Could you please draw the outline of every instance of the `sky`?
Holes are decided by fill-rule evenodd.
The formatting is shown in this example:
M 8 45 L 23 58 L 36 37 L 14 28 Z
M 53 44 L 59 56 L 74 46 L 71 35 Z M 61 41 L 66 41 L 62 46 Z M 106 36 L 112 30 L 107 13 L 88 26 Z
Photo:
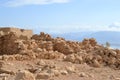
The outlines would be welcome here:
M 35 33 L 36 32 L 40 32 L 42 31 L 50 33 L 76 32 L 87 31 L 120 31 L 120 0 L 0 0 L 0 27 L 15 27 L 29 29 L 33 29 Z

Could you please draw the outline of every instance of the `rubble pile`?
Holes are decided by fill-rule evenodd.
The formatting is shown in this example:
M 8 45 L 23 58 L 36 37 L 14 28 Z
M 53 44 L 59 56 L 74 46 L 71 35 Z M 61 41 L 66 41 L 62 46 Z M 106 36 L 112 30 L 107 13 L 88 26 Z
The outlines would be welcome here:
M 111 66 L 109 67 L 120 69 L 120 50 L 115 49 L 111 49 L 98 44 L 94 38 L 89 39 L 85 39 L 81 42 L 65 40 L 64 38 L 56 37 L 58 38 L 53 38 L 48 34 L 44 34 L 46 33 L 42 32 L 38 35 L 36 34 L 31 37 L 31 39 L 23 39 L 19 38 L 15 35 L 16 34 L 11 32 L 11 33 L 5 35 L 1 35 L 0 38 L 0 52 L 1 60 L 22 60 L 39 59 L 61 59 L 61 60 L 70 62 L 79 64 L 86 63 L 91 66 L 97 67 L 104 66 Z
M 70 41 L 60 37 L 54 38 L 50 37 L 52 36 L 43 32 L 39 34 L 32 35 L 32 31 L 31 30 L 27 32 L 26 30 L 17 29 L 19 33 L 15 32 L 15 27 L 13 30 L 9 28 L 4 29 L 5 28 L 1 29 L 0 30 L 0 80 L 59 80 L 58 78 L 62 76 L 62 77 L 75 75 L 74 79 L 75 78 L 78 77 L 78 80 L 86 78 L 88 78 L 88 80 L 92 80 L 96 77 L 94 76 L 97 72 L 98 72 L 99 75 L 101 71 L 96 71 L 98 69 L 104 68 L 108 68 L 112 70 L 116 69 L 120 70 L 120 50 L 118 49 L 114 49 L 102 46 L 103 45 L 98 44 L 94 38 L 86 39 L 85 38 L 82 42 L 76 41 Z M 118 80 L 119 78 L 120 77 L 110 75 L 109 78 L 107 75 L 108 80 Z M 7 34 L 4 34 L 2 32 L 3 29 L 5 31 L 3 32 Z M 84 72 L 84 71 L 86 66 L 86 72 Z M 110 72 L 104 71 L 108 74 Z M 96 70 L 93 70 L 93 68 L 96 69 Z M 6 30 L 8 31 L 10 32 L 6 32 Z M 31 33 L 30 35 L 27 33 Z M 94 75 L 92 73 L 96 73 Z M 98 78 L 94 79 L 97 80 L 97 79 Z
M 35 34 L 35 35 L 32 36 L 32 39 L 34 39 L 38 41 L 42 40 L 43 41 L 51 41 L 52 39 L 52 37 L 48 34 L 43 33 L 45 32 L 41 32 L 40 35 Z

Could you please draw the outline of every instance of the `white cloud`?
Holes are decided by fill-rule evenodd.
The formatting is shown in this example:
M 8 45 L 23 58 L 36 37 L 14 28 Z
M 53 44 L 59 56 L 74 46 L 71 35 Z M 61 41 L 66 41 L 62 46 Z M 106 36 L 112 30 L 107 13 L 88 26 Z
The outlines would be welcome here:
M 86 25 L 74 24 L 70 24 L 68 25 L 58 25 L 60 26 L 56 25 L 52 26 L 51 25 L 47 26 L 42 26 L 41 30 L 49 33 L 64 33 L 77 32 L 86 32 L 91 31 L 95 32 L 100 31 L 120 31 L 120 28 L 113 27 L 109 27 L 109 25 Z M 34 28 L 36 30 L 39 30 L 39 27 L 36 27 L 36 29 Z
M 6 2 L 5 5 L 5 6 L 14 7 L 28 5 L 42 5 L 47 4 L 60 3 L 67 3 L 71 0 L 10 0 Z
M 115 22 L 110 25 L 108 26 L 111 28 L 120 28 L 120 22 Z

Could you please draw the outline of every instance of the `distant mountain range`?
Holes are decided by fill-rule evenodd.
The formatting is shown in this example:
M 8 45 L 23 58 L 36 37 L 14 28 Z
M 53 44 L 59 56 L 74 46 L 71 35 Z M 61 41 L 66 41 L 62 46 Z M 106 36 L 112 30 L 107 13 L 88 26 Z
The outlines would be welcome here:
M 120 32 L 112 31 L 101 31 L 97 32 L 78 32 L 70 33 L 56 34 L 52 34 L 53 37 L 59 37 L 57 36 L 62 37 L 68 40 L 72 40 L 81 41 L 85 38 L 95 38 L 97 41 L 98 42 L 101 44 L 106 44 L 104 43 L 109 42 L 111 45 L 120 46 Z
M 97 39 L 98 42 L 103 43 L 108 42 L 112 44 L 120 44 L 120 32 L 112 31 L 102 31 L 94 33 L 93 33 L 90 35 L 88 35 L 88 38 L 92 37 Z

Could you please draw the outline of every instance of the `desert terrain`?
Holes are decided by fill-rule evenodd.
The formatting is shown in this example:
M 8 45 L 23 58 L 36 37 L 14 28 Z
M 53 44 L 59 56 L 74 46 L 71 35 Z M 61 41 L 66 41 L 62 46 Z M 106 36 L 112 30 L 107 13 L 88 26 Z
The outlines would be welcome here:
M 65 39 L 58 36 L 59 37 L 54 38 L 50 35 L 41 31 L 40 34 L 33 34 L 32 30 L 27 30 L 15 28 L 1 28 L 0 31 L 0 80 L 120 80 L 120 50 L 118 49 L 114 49 L 107 47 L 102 46 L 102 45 L 97 43 L 97 41 L 93 38 L 87 39 L 83 39 L 83 41 L 82 42 L 65 40 Z

